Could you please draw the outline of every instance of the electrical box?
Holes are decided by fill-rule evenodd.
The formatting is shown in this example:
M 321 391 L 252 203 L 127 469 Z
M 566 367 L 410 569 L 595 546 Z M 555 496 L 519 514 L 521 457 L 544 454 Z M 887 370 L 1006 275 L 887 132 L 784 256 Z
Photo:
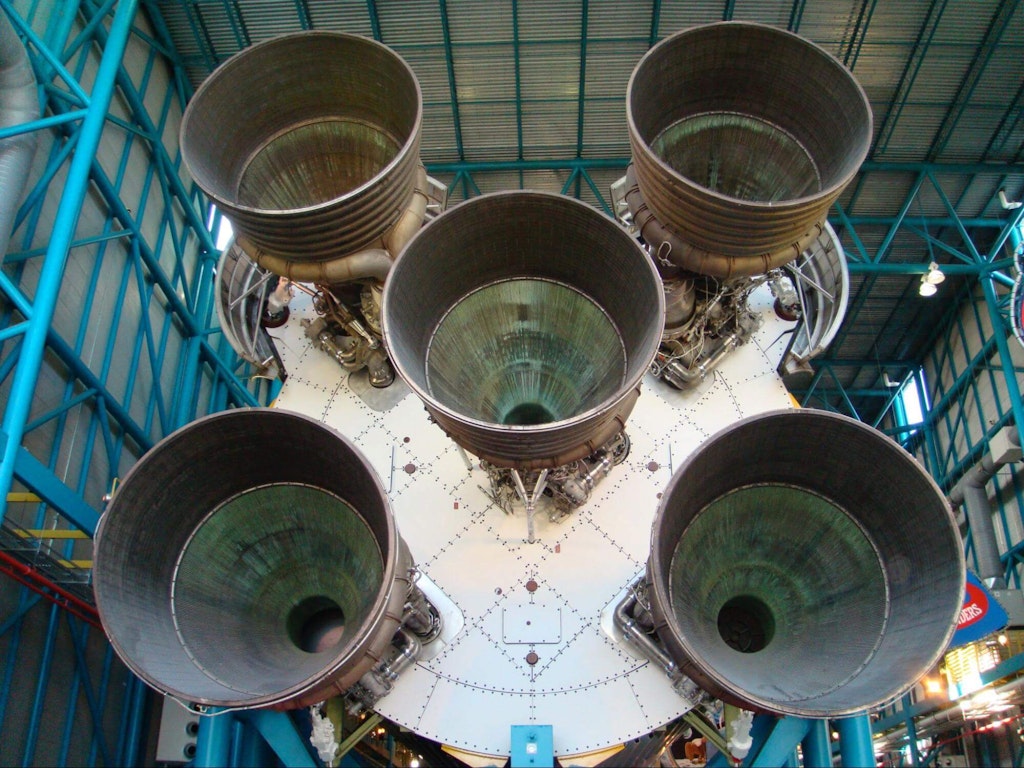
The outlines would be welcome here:
M 1017 429 L 1016 425 L 1003 428 L 992 437 L 989 443 L 989 449 L 993 462 L 998 466 L 1022 460 L 1022 451 L 1021 446 L 1011 441 L 1011 434 Z
M 168 697 L 164 697 L 155 759 L 157 763 L 183 764 L 195 758 L 197 737 L 199 728 L 199 714 L 186 708 Z

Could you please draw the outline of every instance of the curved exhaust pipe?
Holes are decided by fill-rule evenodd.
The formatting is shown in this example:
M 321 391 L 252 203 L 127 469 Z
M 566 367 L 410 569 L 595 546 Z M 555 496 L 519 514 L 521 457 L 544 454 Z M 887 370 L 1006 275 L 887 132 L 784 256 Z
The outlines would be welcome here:
M 36 91 L 37 84 L 26 51 L 6 14 L 0 11 L 0 127 L 5 128 L 32 122 L 40 117 L 39 100 Z M 6 254 L 15 216 L 30 170 L 37 144 L 36 132 L 30 131 L 0 141 L 0 258 Z

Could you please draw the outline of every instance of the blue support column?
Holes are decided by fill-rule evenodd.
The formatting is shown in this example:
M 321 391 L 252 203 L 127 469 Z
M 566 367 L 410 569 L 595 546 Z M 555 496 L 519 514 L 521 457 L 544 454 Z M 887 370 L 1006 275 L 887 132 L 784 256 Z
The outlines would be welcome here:
M 274 751 L 282 763 L 290 768 L 316 768 L 317 763 L 310 752 L 308 739 L 300 735 L 295 722 L 288 713 L 263 709 L 261 710 L 250 710 L 239 713 L 255 730 L 259 732 Z
M 19 358 L 2 424 L 7 440 L 0 463 L 0 494 L 5 500 L 13 482 L 16 463 L 42 363 L 47 335 L 54 313 L 67 259 L 89 183 L 90 172 L 106 121 L 116 78 L 127 43 L 138 4 L 137 0 L 125 0 L 118 5 L 96 76 L 87 115 L 83 121 L 56 216 L 33 303 L 30 322 L 22 341 Z M 6 513 L 6 501 L 1 512 Z
M 815 720 L 810 722 L 808 731 L 801 744 L 802 748 L 804 768 L 832 768 L 832 754 L 828 720 Z
M 234 718 L 234 725 L 232 751 L 233 765 L 241 767 L 258 766 L 271 766 L 277 764 L 277 756 L 270 746 L 251 726 L 248 722 L 240 718 Z
M 200 718 L 196 746 L 196 753 L 193 762 L 194 768 L 223 768 L 231 764 L 230 759 L 233 737 L 235 716 L 232 712 L 218 711 L 214 709 L 206 716 Z
M 176 409 L 173 419 L 174 429 L 183 426 L 191 421 L 195 416 L 195 409 L 198 381 L 201 374 L 202 335 L 189 336 L 185 344 L 179 379 L 181 385 L 176 398 Z M 197 272 L 196 281 L 198 292 L 195 303 L 195 316 L 200 323 L 207 317 L 212 306 L 213 296 L 214 275 L 218 254 L 205 251 L 200 254 L 200 261 Z
M 908 714 L 905 723 L 907 730 L 907 739 L 909 744 L 911 757 L 911 765 L 916 766 L 921 766 L 921 757 L 918 750 L 917 743 L 917 734 L 913 716 L 912 714 Z M 912 704 L 910 694 L 903 695 L 902 702 L 904 711 L 909 711 L 909 708 Z
M 1024 404 L 1014 368 L 1006 333 L 1002 332 L 1005 327 L 1004 320 L 998 308 L 998 301 L 992 281 L 984 278 L 980 280 L 983 289 L 990 318 L 995 331 L 993 335 L 1003 369 L 1008 398 L 1013 412 L 1015 422 L 1019 430 L 1024 424 Z
M 806 737 L 812 721 L 796 717 L 775 717 L 768 715 L 757 715 L 755 719 L 755 727 L 752 731 L 754 742 L 743 765 L 753 767 L 770 768 L 787 765 L 797 746 Z M 765 733 L 765 724 L 769 727 Z
M 140 680 L 133 675 L 131 676 L 129 694 L 126 698 L 124 722 L 123 739 L 121 746 L 123 759 L 121 765 L 138 765 L 144 756 L 146 709 L 147 700 L 150 693 L 149 688 Z
M 845 768 L 863 768 L 875 765 L 871 724 L 867 714 L 855 716 L 836 720 L 839 737 L 841 764 Z

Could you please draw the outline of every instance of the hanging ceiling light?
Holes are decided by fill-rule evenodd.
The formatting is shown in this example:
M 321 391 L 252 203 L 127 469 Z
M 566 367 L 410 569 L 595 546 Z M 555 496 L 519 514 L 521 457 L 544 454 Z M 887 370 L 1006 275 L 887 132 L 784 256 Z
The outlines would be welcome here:
M 920 296 L 934 296 L 937 292 L 937 286 L 945 280 L 945 276 L 936 262 L 931 262 L 927 273 L 923 274 L 920 281 L 919 292 Z
M 923 277 L 923 281 L 935 285 L 942 283 L 945 279 L 944 273 L 940 270 L 939 265 L 935 262 L 931 262 L 929 265 L 929 270 Z

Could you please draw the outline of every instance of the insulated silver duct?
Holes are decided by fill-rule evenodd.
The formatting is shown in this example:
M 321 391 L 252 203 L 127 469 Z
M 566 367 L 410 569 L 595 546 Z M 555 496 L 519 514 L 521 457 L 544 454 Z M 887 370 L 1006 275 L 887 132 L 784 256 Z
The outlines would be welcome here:
M 155 446 L 128 472 L 99 524 L 95 541 L 94 587 L 101 620 L 116 652 L 139 677 L 159 691 L 194 703 L 236 708 L 305 706 L 346 691 L 385 657 L 400 626 L 410 588 L 411 555 L 396 529 L 385 492 L 368 461 L 344 437 L 309 417 L 275 409 L 242 409 L 207 416 L 173 433 Z
M 36 91 L 36 82 L 26 51 L 6 14 L 0 10 L 0 129 L 32 122 L 40 117 L 39 100 Z M 15 217 L 30 170 L 37 143 L 36 132 L 30 131 L 0 141 L 0 258 L 6 255 Z
M 286 374 L 274 342 L 263 325 L 265 309 L 279 279 L 254 263 L 232 238 L 225 248 L 218 262 L 215 279 L 215 304 L 222 333 L 239 356 L 254 366 L 256 376 L 284 379 Z
M 987 484 L 1001 467 L 1013 460 L 993 456 L 992 452 L 988 450 L 972 468 L 967 471 L 950 491 L 949 498 L 954 507 L 963 507 L 970 531 L 978 567 L 978 576 L 992 589 L 1001 590 L 1006 588 L 1005 569 L 1002 563 L 994 524 L 992 519 L 993 511 L 986 488 Z M 1015 425 L 1008 425 L 1004 430 L 1006 444 L 1020 448 L 1020 435 Z
M 627 92 L 627 117 L 633 162 L 627 182 L 626 200 L 642 236 L 659 259 L 695 273 L 724 278 L 765 273 L 798 257 L 822 231 L 827 211 L 857 171 L 868 150 L 872 134 L 871 110 L 864 92 L 847 69 L 824 50 L 797 35 L 769 26 L 745 22 L 724 22 L 684 30 L 661 41 L 644 56 L 633 71 Z
M 822 233 L 798 259 L 785 266 L 784 273 L 792 282 L 794 303 L 791 309 L 799 317 L 799 321 L 777 369 L 789 389 L 805 388 L 814 372 L 809 360 L 825 351 L 837 333 L 845 317 L 849 296 L 849 270 L 841 242 L 830 224 L 826 222 Z M 789 308 L 781 306 L 784 302 L 780 291 L 776 290 L 776 311 L 784 317 Z
M 639 384 L 657 349 L 664 320 L 664 299 L 657 270 L 633 238 L 615 222 L 584 203 L 559 195 L 536 192 L 508 192 L 481 196 L 462 203 L 426 225 L 399 255 L 385 285 L 382 314 L 385 341 L 397 370 L 426 405 L 427 410 L 456 443 L 496 466 L 523 469 L 554 468 L 592 454 L 621 431 L 639 393 Z
M 293 263 L 332 261 L 369 248 L 380 248 L 412 203 L 421 169 L 419 154 L 423 105 L 418 81 L 406 62 L 386 46 L 364 37 L 331 32 L 308 31 L 277 37 L 245 49 L 221 65 L 197 90 L 182 117 L 181 138 L 182 158 L 196 182 L 231 221 L 243 248 L 259 263 L 261 253 Z M 421 217 L 406 235 L 421 226 Z
M 675 473 L 665 492 L 654 524 L 647 578 L 657 633 L 682 672 L 711 694 L 726 701 L 778 713 L 817 718 L 852 714 L 896 698 L 937 662 L 951 637 L 963 600 L 965 569 L 961 538 L 945 498 L 929 475 L 900 446 L 866 425 L 839 414 L 810 410 L 785 410 L 749 417 L 713 435 Z

